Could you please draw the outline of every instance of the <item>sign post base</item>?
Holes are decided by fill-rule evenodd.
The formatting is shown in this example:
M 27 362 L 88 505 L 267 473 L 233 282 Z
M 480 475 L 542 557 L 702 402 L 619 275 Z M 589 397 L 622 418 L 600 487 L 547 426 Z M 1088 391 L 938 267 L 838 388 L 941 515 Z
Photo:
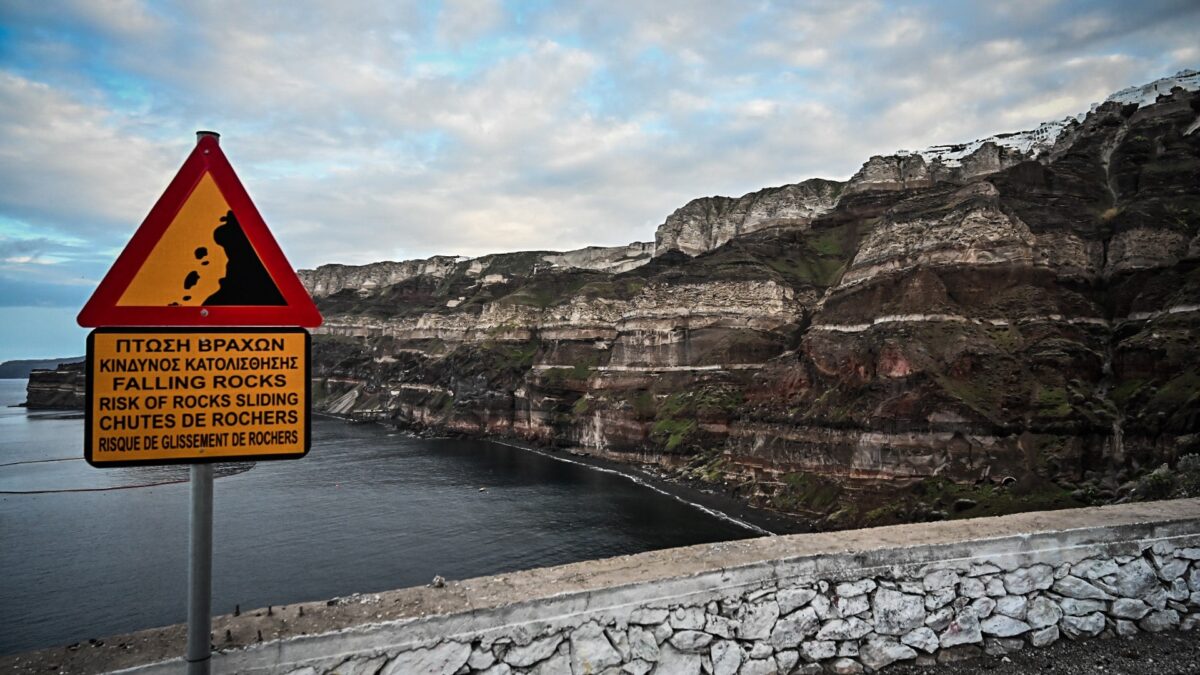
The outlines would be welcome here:
M 189 568 L 187 658 L 189 675 L 209 675 L 211 663 L 211 587 L 212 565 L 213 495 L 213 464 L 193 464 L 190 469 L 191 497 L 189 557 Z

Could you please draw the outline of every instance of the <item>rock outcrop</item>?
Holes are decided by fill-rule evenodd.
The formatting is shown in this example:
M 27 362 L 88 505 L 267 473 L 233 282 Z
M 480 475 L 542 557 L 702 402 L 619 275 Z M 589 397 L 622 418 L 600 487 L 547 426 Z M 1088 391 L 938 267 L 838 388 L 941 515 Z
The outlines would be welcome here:
M 35 369 L 30 373 L 27 388 L 27 399 L 24 405 L 30 409 L 83 409 L 85 405 L 86 385 L 85 364 L 81 362 L 60 363 L 55 370 Z
M 851 177 L 845 191 L 849 194 L 879 190 L 888 190 L 897 191 L 931 187 L 940 178 L 944 178 L 944 166 L 937 161 L 932 169 L 921 154 L 902 153 L 888 156 L 873 156 Z
M 1061 127 L 1058 137 L 1016 147 L 984 142 L 957 158 L 872 158 L 848 185 L 809 181 L 732 200 L 696 200 L 671 216 L 658 233 L 654 258 L 620 273 L 626 254 L 579 255 L 573 263 L 542 251 L 486 256 L 384 285 L 317 289 L 320 271 L 305 274 L 327 320 L 316 342 L 315 388 L 327 411 L 419 428 L 511 437 L 548 445 L 575 447 L 617 459 L 676 467 L 696 479 L 721 483 L 756 503 L 802 514 L 827 527 L 1000 513 L 1118 499 L 1142 474 L 1200 448 L 1200 134 L 1200 95 L 1178 88 L 1147 106 L 1112 101 Z
M 844 192 L 848 194 L 881 190 L 908 190 L 932 187 L 939 183 L 965 183 L 975 178 L 998 172 L 1034 158 L 1034 153 L 998 144 L 990 139 L 981 143 L 968 154 L 956 157 L 954 152 L 964 146 L 940 146 L 947 151 L 932 150 L 927 152 L 934 158 L 927 162 L 925 155 L 904 152 L 889 156 L 874 156 L 867 161 L 846 185 Z
M 602 271 L 615 274 L 632 270 L 648 262 L 654 253 L 654 243 L 634 242 L 626 246 L 610 247 L 595 246 L 564 252 L 529 252 L 481 256 L 477 258 L 442 256 L 398 262 L 382 262 L 359 266 L 336 264 L 323 265 L 314 270 L 298 270 L 301 280 L 314 298 L 326 297 L 350 288 L 361 296 L 369 296 L 412 279 L 434 282 L 457 276 L 464 276 L 486 284 L 503 283 L 515 276 L 526 276 L 545 271 L 580 270 Z
M 352 289 L 361 294 L 366 295 L 415 277 L 443 278 L 453 271 L 461 259 L 451 256 L 437 256 L 427 259 L 398 262 L 381 262 L 360 266 L 333 264 L 324 265 L 314 270 L 299 270 L 301 280 L 314 298 L 325 297 L 346 289 Z
M 799 183 L 764 189 L 737 198 L 723 197 L 708 197 L 692 200 L 669 216 L 656 232 L 655 253 L 660 255 L 668 251 L 678 251 L 693 256 L 716 248 L 736 237 L 773 227 L 805 227 L 815 218 L 832 210 L 836 204 L 844 186 L 842 182 L 819 179 L 811 179 Z
M 603 247 L 595 246 L 562 253 L 544 255 L 542 259 L 557 269 L 569 268 L 611 272 L 615 274 L 632 270 L 648 262 L 654 253 L 655 244 L 647 242 L 634 242 L 624 247 Z

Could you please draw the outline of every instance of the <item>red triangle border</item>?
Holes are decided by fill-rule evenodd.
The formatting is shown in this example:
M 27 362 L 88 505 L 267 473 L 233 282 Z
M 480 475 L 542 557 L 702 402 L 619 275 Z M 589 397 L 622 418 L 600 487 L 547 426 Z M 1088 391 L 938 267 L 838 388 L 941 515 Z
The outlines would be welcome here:
M 244 326 L 294 326 L 312 328 L 321 326 L 322 318 L 310 296 L 281 250 L 221 149 L 215 135 L 202 135 L 191 153 L 78 315 L 77 323 L 84 327 L 159 326 L 231 327 Z M 277 306 L 173 306 L 163 307 L 121 306 L 116 304 L 206 172 L 210 175 L 237 218 L 247 239 L 277 286 L 286 304 Z

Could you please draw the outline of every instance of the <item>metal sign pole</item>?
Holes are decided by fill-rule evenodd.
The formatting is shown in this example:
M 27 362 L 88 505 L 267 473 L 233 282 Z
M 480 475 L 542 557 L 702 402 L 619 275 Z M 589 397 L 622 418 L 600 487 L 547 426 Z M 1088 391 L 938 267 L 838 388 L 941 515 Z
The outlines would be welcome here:
M 324 321 L 307 290 L 282 252 L 221 149 L 216 131 L 198 131 L 195 148 L 77 317 L 80 326 L 97 328 L 88 335 L 84 459 L 94 467 L 302 458 L 311 448 L 311 336 L 304 328 L 316 328 Z M 289 397 L 260 425 L 229 429 L 216 418 L 239 419 L 251 412 L 238 394 L 215 410 L 193 409 L 195 405 L 169 402 L 192 399 L 127 384 L 132 378 L 101 373 L 97 363 L 133 363 L 146 355 L 169 353 L 243 356 L 245 351 L 257 351 L 263 363 L 275 364 L 251 375 L 238 374 L 219 357 L 212 366 L 187 367 L 191 378 L 174 378 L 165 390 L 204 396 L 193 388 L 222 379 L 221 392 L 261 393 L 260 387 L 270 387 Z M 194 675 L 207 675 L 211 669 L 212 602 L 213 464 L 197 463 L 190 466 L 191 495 L 188 580 L 187 671 Z M 202 270 L 213 245 L 225 249 L 229 264 L 220 280 L 213 276 L 214 269 Z M 143 409 L 171 423 L 131 437 Z M 206 442 L 201 449 L 182 443 L 183 434 L 202 434 Z M 163 286 L 153 279 L 185 279 L 185 287 Z M 205 293 L 190 289 L 204 279 Z M 137 372 L 117 367 L 113 373 Z M 215 233 L 232 230 L 232 238 Z
M 187 658 L 189 675 L 209 675 L 211 662 L 211 592 L 212 560 L 213 498 L 213 464 L 192 464 L 190 468 L 191 497 L 189 560 L 188 623 Z

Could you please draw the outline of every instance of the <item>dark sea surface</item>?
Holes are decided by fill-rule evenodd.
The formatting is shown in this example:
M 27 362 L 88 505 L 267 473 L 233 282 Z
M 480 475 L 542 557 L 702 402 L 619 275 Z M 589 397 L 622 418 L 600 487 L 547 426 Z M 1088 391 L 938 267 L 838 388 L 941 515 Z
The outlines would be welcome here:
M 314 600 L 426 584 L 436 575 L 458 579 L 684 545 L 755 536 L 749 530 L 618 475 L 492 442 L 413 438 L 376 425 L 352 425 L 318 416 L 313 423 L 313 448 L 306 459 L 219 466 L 215 487 L 213 613 Z M 189 488 L 186 467 L 92 468 L 82 460 L 83 414 L 7 407 L 24 400 L 26 380 L 0 380 L 0 651 L 5 654 L 186 621 L 186 568 Z

